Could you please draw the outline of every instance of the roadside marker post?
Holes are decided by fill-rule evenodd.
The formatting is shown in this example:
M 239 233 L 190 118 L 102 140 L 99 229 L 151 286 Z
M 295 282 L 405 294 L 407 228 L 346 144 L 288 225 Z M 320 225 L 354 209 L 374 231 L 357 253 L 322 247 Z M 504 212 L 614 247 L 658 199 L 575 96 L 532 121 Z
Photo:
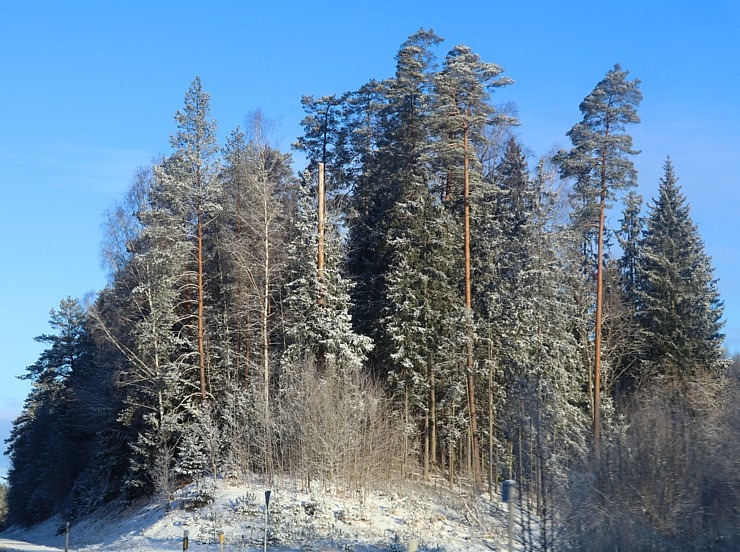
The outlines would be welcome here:
M 264 552 L 268 551 L 267 550 L 267 542 L 268 520 L 268 515 L 271 492 L 270 490 L 266 490 L 265 493 L 265 506 L 266 504 L 265 513 L 264 536 Z
M 513 525 L 514 509 L 514 497 L 516 481 L 512 480 L 505 480 L 502 485 L 502 501 L 508 504 L 508 531 L 509 551 L 513 552 L 514 548 L 513 541 L 513 535 L 514 529 Z

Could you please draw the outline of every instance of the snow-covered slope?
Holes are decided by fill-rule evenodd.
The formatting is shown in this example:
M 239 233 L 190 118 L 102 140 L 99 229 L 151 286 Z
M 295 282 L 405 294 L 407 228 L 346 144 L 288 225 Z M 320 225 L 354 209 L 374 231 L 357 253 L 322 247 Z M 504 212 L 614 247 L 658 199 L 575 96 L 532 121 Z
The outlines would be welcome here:
M 385 550 L 405 551 L 416 542 L 420 551 L 461 551 L 506 550 L 506 520 L 504 504 L 486 497 L 475 498 L 461 491 L 449 491 L 443 484 L 405 484 L 402 489 L 391 487 L 361 496 L 348 494 L 338 489 L 303 491 L 292 481 L 279 481 L 271 489 L 268 522 L 268 550 L 277 551 L 299 550 L 371 552 Z M 238 486 L 222 481 L 193 484 L 181 489 L 168 509 L 161 501 L 142 502 L 123 508 L 111 506 L 71 525 L 68 549 L 82 552 L 145 551 L 154 552 L 183 550 L 183 535 L 188 531 L 189 551 L 220 551 L 220 534 L 223 533 L 223 551 L 263 550 L 265 515 L 265 485 L 255 480 Z M 64 549 L 65 536 L 62 519 L 56 518 L 29 529 L 11 528 L 0 537 Z M 213 496 L 213 501 L 198 508 L 193 507 L 205 495 Z

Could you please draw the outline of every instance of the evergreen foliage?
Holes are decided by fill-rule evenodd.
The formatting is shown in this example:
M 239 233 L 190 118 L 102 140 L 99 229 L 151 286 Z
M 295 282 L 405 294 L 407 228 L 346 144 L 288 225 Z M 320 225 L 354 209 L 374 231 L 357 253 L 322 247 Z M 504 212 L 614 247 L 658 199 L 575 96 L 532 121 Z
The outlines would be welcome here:
M 283 362 L 293 369 L 308 359 L 328 371 L 355 372 L 361 369 L 372 346 L 369 338 L 356 334 L 352 327 L 350 312 L 350 282 L 343 276 L 341 263 L 342 249 L 337 228 L 332 222 L 331 212 L 328 218 L 326 237 L 326 261 L 320 274 L 317 266 L 318 250 L 318 225 L 317 208 L 310 174 L 306 173 L 298 191 L 296 217 L 293 228 L 295 236 L 288 246 L 292 263 L 290 269 L 291 279 L 286 286 L 287 336 L 289 343 L 283 356 Z
M 606 75 L 579 106 L 584 119 L 567 133 L 574 147 L 568 152 L 560 152 L 557 157 L 562 178 L 575 177 L 574 197 L 580 203 L 573 214 L 574 228 L 582 234 L 581 242 L 583 251 L 582 264 L 587 275 L 590 270 L 589 252 L 594 236 L 596 240 L 596 290 L 594 320 L 593 388 L 592 408 L 594 457 L 599 458 L 601 442 L 601 393 L 603 384 L 601 363 L 603 354 L 605 243 L 606 238 L 605 213 L 610 201 L 614 199 L 618 190 L 623 190 L 636 184 L 636 171 L 630 157 L 640 152 L 632 149 L 632 137 L 625 132 L 625 125 L 639 122 L 637 107 L 643 97 L 639 89 L 640 80 L 627 81 L 628 73 L 617 64 Z
M 697 373 L 708 372 L 721 373 L 727 364 L 723 348 L 722 320 L 723 308 L 710 259 L 704 250 L 704 245 L 697 228 L 692 221 L 686 199 L 681 192 L 671 161 L 667 159 L 658 195 L 649 209 L 645 230 L 640 243 L 641 253 L 637 267 L 637 279 L 638 318 L 647 340 L 642 360 L 644 370 L 685 383 L 692 380 Z
M 676 469 L 695 463 L 714 465 L 725 478 L 728 464 L 707 460 L 711 448 L 732 433 L 731 391 L 722 346 L 722 304 L 710 262 L 668 161 L 658 197 L 643 218 L 640 197 L 630 193 L 617 233 L 621 257 L 612 251 L 603 210 L 636 181 L 632 142 L 624 128 L 638 120 L 639 86 L 617 64 L 580 105 L 584 120 L 568 132 L 574 147 L 530 168 L 525 146 L 512 136 L 512 109 L 493 106 L 491 91 L 511 83 L 498 65 L 483 61 L 465 45 L 454 46 L 438 66 L 436 52 L 443 39 L 422 28 L 399 47 L 394 76 L 333 95 L 303 98 L 305 132 L 294 145 L 306 158 L 308 169 L 296 179 L 290 155 L 269 144 L 269 122 L 257 112 L 219 148 L 208 95 L 196 77 L 176 115 L 171 154 L 140 170 L 126 196 L 108 212 L 103 251 L 110 281 L 89 306 L 67 297 L 51 315 L 51 333 L 37 338 L 48 347 L 25 373 L 33 387 L 9 437 L 8 522 L 28 525 L 58 514 L 69 520 L 116 498 L 158 495 L 168 504 L 180 484 L 197 481 L 200 501 L 208 501 L 211 479 L 294 476 L 306 490 L 316 483 L 361 494 L 379 481 L 398 477 L 445 478 L 451 486 L 495 493 L 503 478 L 519 481 L 524 550 L 578 549 L 590 529 L 619 534 L 603 519 L 585 522 L 579 511 L 590 502 L 583 489 L 613 492 L 615 473 L 635 482 L 645 452 L 656 475 L 667 459 L 660 438 L 652 449 L 638 439 L 657 436 L 639 423 L 640 416 L 656 412 L 677 440 L 686 426 L 686 444 L 701 448 Z M 676 516 L 654 506 L 657 489 L 639 497 L 647 513 L 664 524 L 686 519 L 687 505 L 707 503 L 691 493 Z M 600 406 L 605 420 L 604 459 L 588 459 L 589 418 Z M 323 162 L 327 186 L 323 266 L 319 267 L 319 219 L 315 177 Z M 708 518 L 691 526 L 692 540 L 702 543 L 701 528 L 717 542 L 728 535 Z M 604 300 L 594 305 L 592 248 L 598 232 L 597 280 L 604 283 Z M 676 531 L 653 527 L 640 533 L 675 541 Z M 635 409 L 651 389 L 666 402 Z M 603 357 L 605 370 L 601 387 L 590 366 Z M 575 183 L 568 199 L 553 169 Z M 719 480 L 702 469 L 702 479 L 715 486 Z M 722 411 L 713 412 L 713 399 L 722 397 Z M 703 427 L 717 432 L 702 438 Z
M 616 64 L 582 102 L 579 107 L 583 117 L 582 121 L 573 126 L 567 134 L 574 146 L 570 151 L 557 154 L 562 177 L 575 177 L 574 193 L 580 204 L 575 211 L 575 222 L 586 233 L 597 227 L 598 219 L 598 206 L 601 201 L 608 203 L 616 198 L 616 192 L 636 186 L 637 174 L 630 157 L 640 152 L 633 149 L 631 136 L 625 132 L 626 125 L 640 123 L 637 109 L 642 99 L 639 80 L 627 80 L 628 72 Z
M 69 507 L 68 500 L 76 480 L 92 461 L 95 451 L 90 448 L 98 428 L 85 424 L 86 418 L 76 416 L 86 414 L 84 405 L 80 404 L 81 387 L 94 368 L 93 350 L 89 334 L 86 313 L 78 301 L 68 297 L 60 302 L 59 309 L 51 309 L 50 323 L 53 333 L 40 336 L 35 340 L 48 345 L 35 364 L 28 367 L 23 379 L 32 381 L 32 390 L 25 402 L 22 413 L 14 422 L 8 444 L 8 452 L 13 463 L 8 475 L 9 490 L 7 497 L 9 512 L 8 522 L 25 524 L 38 522 Z
M 389 306 L 386 296 L 386 277 L 393 253 L 388 241 L 403 225 L 398 219 L 400 212 L 396 206 L 411 194 L 425 193 L 422 188 L 428 186 L 431 179 L 428 150 L 431 76 L 435 61 L 431 48 L 442 40 L 432 32 L 422 29 L 413 35 L 402 45 L 397 57 L 396 76 L 382 84 L 383 101 L 376 132 L 378 136 L 376 152 L 357 157 L 366 162 L 354 171 L 357 177 L 349 215 L 349 272 L 357 283 L 353 293 L 356 323 L 359 331 L 371 337 L 376 345 L 370 363 L 387 356 L 392 346 L 380 321 Z

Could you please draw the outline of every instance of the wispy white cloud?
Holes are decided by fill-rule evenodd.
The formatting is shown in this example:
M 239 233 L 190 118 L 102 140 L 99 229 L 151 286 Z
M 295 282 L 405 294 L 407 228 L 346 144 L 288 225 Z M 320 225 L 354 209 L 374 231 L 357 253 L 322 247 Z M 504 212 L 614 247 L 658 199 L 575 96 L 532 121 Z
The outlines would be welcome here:
M 140 150 L 81 144 L 37 144 L 24 148 L 20 145 L 0 143 L 0 163 L 7 168 L 0 170 L 0 179 L 9 183 L 24 184 L 24 188 L 66 190 L 76 193 L 110 196 L 118 196 L 128 185 L 138 167 L 148 163 L 155 157 L 153 153 Z M 14 166 L 16 172 L 1 172 L 12 170 Z M 24 170 L 32 166 L 33 170 Z

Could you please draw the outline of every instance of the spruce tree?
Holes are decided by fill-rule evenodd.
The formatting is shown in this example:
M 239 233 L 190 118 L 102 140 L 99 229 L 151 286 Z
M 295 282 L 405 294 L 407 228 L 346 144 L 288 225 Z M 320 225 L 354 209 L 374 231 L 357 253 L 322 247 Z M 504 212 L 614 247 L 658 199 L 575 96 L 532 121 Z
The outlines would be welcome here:
M 472 273 L 476 292 L 474 298 L 477 335 L 476 359 L 486 380 L 486 408 L 482 417 L 487 419 L 489 478 L 489 489 L 492 493 L 496 478 L 495 456 L 500 440 L 504 440 L 497 429 L 501 427 L 501 400 L 508 392 L 502 374 L 512 374 L 514 378 L 518 377 L 516 368 L 525 364 L 522 345 L 526 336 L 522 333 L 529 302 L 535 299 L 531 294 L 524 294 L 521 285 L 530 263 L 529 242 L 534 240 L 532 233 L 534 198 L 526 161 L 520 145 L 513 139 L 508 141 L 503 157 L 489 177 L 481 181 L 471 194 L 474 215 L 472 221 Z
M 638 362 L 644 339 L 637 320 L 638 299 L 636 290 L 638 265 L 640 257 L 640 242 L 644 225 L 644 218 L 641 213 L 643 201 L 642 196 L 630 191 L 625 199 L 625 206 L 617 235 L 622 254 L 612 265 L 610 273 L 613 277 L 607 283 L 607 320 L 605 324 L 606 341 L 611 345 L 608 353 L 611 358 L 610 362 L 613 373 L 612 381 L 615 398 L 626 392 L 634 390 L 639 381 Z
M 658 196 L 649 207 L 645 231 L 640 244 L 641 252 L 637 273 L 638 318 L 647 339 L 646 349 L 643 360 L 644 367 L 656 376 L 669 378 L 682 383 L 690 382 L 697 374 L 720 372 L 727 364 L 723 348 L 722 320 L 723 308 L 710 258 L 706 253 L 698 229 L 691 219 L 689 206 L 678 182 L 669 158 L 665 164 Z
M 289 281 L 286 286 L 287 332 L 289 344 L 283 355 L 283 363 L 290 371 L 308 359 L 317 363 L 320 368 L 335 373 L 354 373 L 361 369 L 372 346 L 370 338 L 356 334 L 352 327 L 350 312 L 350 297 L 351 283 L 342 272 L 344 254 L 337 225 L 333 221 L 332 213 L 328 213 L 326 240 L 326 261 L 320 274 L 317 262 L 318 238 L 317 203 L 310 187 L 312 183 L 310 173 L 305 173 L 302 185 L 297 190 L 297 210 L 293 224 L 295 235 L 288 245 L 289 255 Z
M 457 290 L 455 249 L 458 226 L 448 210 L 444 209 L 425 183 L 419 182 L 415 190 L 408 182 L 406 192 L 392 212 L 398 226 L 389 237 L 390 263 L 385 277 L 387 306 L 381 323 L 389 342 L 388 373 L 392 391 L 403 413 L 407 452 L 416 448 L 408 443 L 409 438 L 419 436 L 425 477 L 437 460 L 438 422 L 443 428 L 451 423 L 437 412 L 437 401 L 449 395 L 450 389 L 438 381 L 453 381 L 449 376 L 463 345 L 460 334 L 455 330 L 465 319 L 464 305 Z
M 643 201 L 642 196 L 630 191 L 625 200 L 625 208 L 623 212 L 623 217 L 620 222 L 621 226 L 618 235 L 618 239 L 622 254 L 619 260 L 619 267 L 622 280 L 622 287 L 625 299 L 629 303 L 636 305 L 636 294 L 637 266 L 640 255 L 639 243 L 643 229 L 644 219 L 641 213 Z
M 382 96 L 381 106 L 370 106 L 367 101 L 351 104 L 355 108 L 365 105 L 363 111 L 351 115 L 348 126 L 353 129 L 355 157 L 363 166 L 356 170 L 354 191 L 350 201 L 348 247 L 348 269 L 356 284 L 353 293 L 356 326 L 360 332 L 371 337 L 375 345 L 370 364 L 382 375 L 386 370 L 385 363 L 392 351 L 391 337 L 380 322 L 390 306 L 386 296 L 387 284 L 385 279 L 394 253 L 390 241 L 407 223 L 405 215 L 398 207 L 399 202 L 420 201 L 418 193 L 425 194 L 425 188 L 430 186 L 429 131 L 428 124 L 431 107 L 430 91 L 435 59 L 432 48 L 442 40 L 431 31 L 421 29 L 402 44 L 397 56 L 396 72 L 393 78 L 373 86 Z M 362 125 L 363 113 L 376 123 L 374 133 Z M 375 143 L 375 150 L 371 152 L 365 148 Z M 379 109 L 377 117 L 372 116 Z
M 587 456 L 589 419 L 583 401 L 586 374 L 578 369 L 580 350 L 572 329 L 573 321 L 579 314 L 572 293 L 567 292 L 571 283 L 567 255 L 563 254 L 568 231 L 556 224 L 557 206 L 549 178 L 541 161 L 536 174 L 522 194 L 514 194 L 525 201 L 512 201 L 518 237 L 505 257 L 503 274 L 509 293 L 503 295 L 503 321 L 499 323 L 502 354 L 500 361 L 501 381 L 500 418 L 501 436 L 507 440 L 513 454 L 514 477 L 519 483 L 526 517 L 523 523 L 524 548 L 530 550 L 550 550 L 557 531 L 556 494 L 567 483 L 570 467 Z
M 344 471 L 339 469 L 360 445 L 360 439 L 348 430 L 347 409 L 359 407 L 357 399 L 362 393 L 356 386 L 372 344 L 370 339 L 355 332 L 352 326 L 350 297 L 351 283 L 342 273 L 344 253 L 338 228 L 330 211 L 326 213 L 324 256 L 319 255 L 319 211 L 324 202 L 317 202 L 314 180 L 307 170 L 297 192 L 297 208 L 292 222 L 293 238 L 287 245 L 289 259 L 285 301 L 286 347 L 282 355 L 277 398 L 282 454 L 295 467 L 306 470 L 308 479 L 323 472 L 330 479 Z

